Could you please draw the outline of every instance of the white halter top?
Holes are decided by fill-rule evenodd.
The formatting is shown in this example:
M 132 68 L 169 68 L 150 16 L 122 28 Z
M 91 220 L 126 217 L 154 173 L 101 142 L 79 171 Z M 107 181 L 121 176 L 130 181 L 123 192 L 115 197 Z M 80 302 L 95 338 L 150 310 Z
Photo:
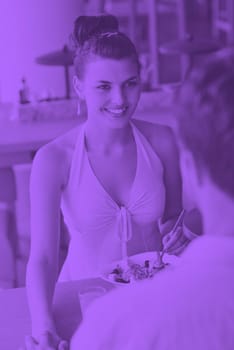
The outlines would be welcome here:
M 127 205 L 120 207 L 105 190 L 92 170 L 85 146 L 85 122 L 81 127 L 78 134 L 71 165 L 68 183 L 62 194 L 61 207 L 70 236 L 70 242 L 68 254 L 62 274 L 61 279 L 77 279 L 97 276 L 109 263 L 122 258 L 121 247 L 121 237 L 127 241 L 127 252 L 129 256 L 142 252 L 156 249 L 159 241 L 158 220 L 163 214 L 165 203 L 165 191 L 163 179 L 163 168 L 159 158 L 147 140 L 135 125 L 131 122 L 134 137 L 137 149 L 137 166 L 136 173 Z

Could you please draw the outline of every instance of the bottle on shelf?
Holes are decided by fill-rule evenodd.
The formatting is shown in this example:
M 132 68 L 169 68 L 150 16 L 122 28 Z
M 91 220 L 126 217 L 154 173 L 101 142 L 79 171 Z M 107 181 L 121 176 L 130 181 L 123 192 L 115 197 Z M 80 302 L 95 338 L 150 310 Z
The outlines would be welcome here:
M 19 91 L 19 95 L 20 101 L 21 104 L 25 104 L 30 103 L 30 91 L 25 78 L 23 77 L 21 81 L 21 87 Z

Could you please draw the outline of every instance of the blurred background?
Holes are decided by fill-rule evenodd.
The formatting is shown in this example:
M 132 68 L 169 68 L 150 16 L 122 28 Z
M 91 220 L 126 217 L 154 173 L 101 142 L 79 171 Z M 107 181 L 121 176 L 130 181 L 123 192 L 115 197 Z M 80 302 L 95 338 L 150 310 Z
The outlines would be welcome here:
M 136 44 L 142 65 L 142 76 L 143 92 L 136 114 L 136 118 L 173 125 L 173 119 L 170 108 L 173 93 L 183 80 L 187 73 L 195 64 L 222 47 L 232 45 L 234 37 L 234 7 L 233 0 L 52 0 L 48 1 L 44 0 L 1 0 L 0 5 L 0 181 L 0 288 L 19 287 L 25 285 L 25 271 L 30 245 L 29 177 L 33 158 L 40 147 L 73 127 L 85 119 L 85 112 L 77 116 L 77 103 L 72 86 L 73 69 L 72 64 L 72 50 L 69 39 L 75 18 L 82 14 L 95 14 L 106 12 L 116 15 L 120 23 L 120 30 L 128 34 Z M 184 197 L 185 205 L 189 206 Z

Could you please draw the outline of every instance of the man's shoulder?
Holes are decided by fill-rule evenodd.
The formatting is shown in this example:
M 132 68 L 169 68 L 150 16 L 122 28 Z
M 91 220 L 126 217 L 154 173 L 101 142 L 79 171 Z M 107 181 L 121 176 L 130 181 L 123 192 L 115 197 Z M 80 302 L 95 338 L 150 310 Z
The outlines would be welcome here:
M 84 321 L 77 334 L 77 345 L 84 344 L 88 334 L 92 334 L 92 349 L 123 349 L 126 343 L 131 344 L 130 349 L 140 348 L 141 343 L 144 349 L 152 349 L 152 344 L 157 344 L 157 348 L 168 347 L 173 347 L 177 338 L 180 349 L 190 348 L 192 338 L 196 345 L 201 339 L 208 344 L 210 340 L 208 336 L 203 337 L 202 329 L 206 329 L 211 336 L 215 327 L 220 328 L 222 324 L 227 325 L 228 321 L 232 326 L 234 308 L 230 308 L 230 302 L 233 307 L 233 288 L 226 293 L 218 291 L 218 281 L 215 274 L 211 277 L 198 266 L 185 265 L 182 258 L 181 263 L 176 266 L 172 266 L 159 273 L 152 279 L 117 289 L 94 302 L 87 311 Z M 216 340 L 220 339 L 220 333 L 214 334 Z M 218 314 L 219 320 L 218 324 L 215 320 Z M 107 343 L 109 347 L 101 347 Z M 187 347 L 181 347 L 184 343 Z M 210 277 L 213 282 L 210 284 Z

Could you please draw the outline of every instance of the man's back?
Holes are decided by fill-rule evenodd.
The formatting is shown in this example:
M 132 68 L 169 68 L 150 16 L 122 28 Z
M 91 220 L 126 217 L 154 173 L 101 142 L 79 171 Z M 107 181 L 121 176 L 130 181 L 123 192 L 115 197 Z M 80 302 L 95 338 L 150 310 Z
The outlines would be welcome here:
M 233 274 L 234 268 L 234 238 L 206 236 L 196 239 L 185 252 L 178 266 L 158 274 L 155 279 L 118 290 L 101 299 L 91 307 L 87 314 L 86 320 L 72 342 L 72 349 L 108 350 L 155 350 L 234 350 L 234 278 Z

